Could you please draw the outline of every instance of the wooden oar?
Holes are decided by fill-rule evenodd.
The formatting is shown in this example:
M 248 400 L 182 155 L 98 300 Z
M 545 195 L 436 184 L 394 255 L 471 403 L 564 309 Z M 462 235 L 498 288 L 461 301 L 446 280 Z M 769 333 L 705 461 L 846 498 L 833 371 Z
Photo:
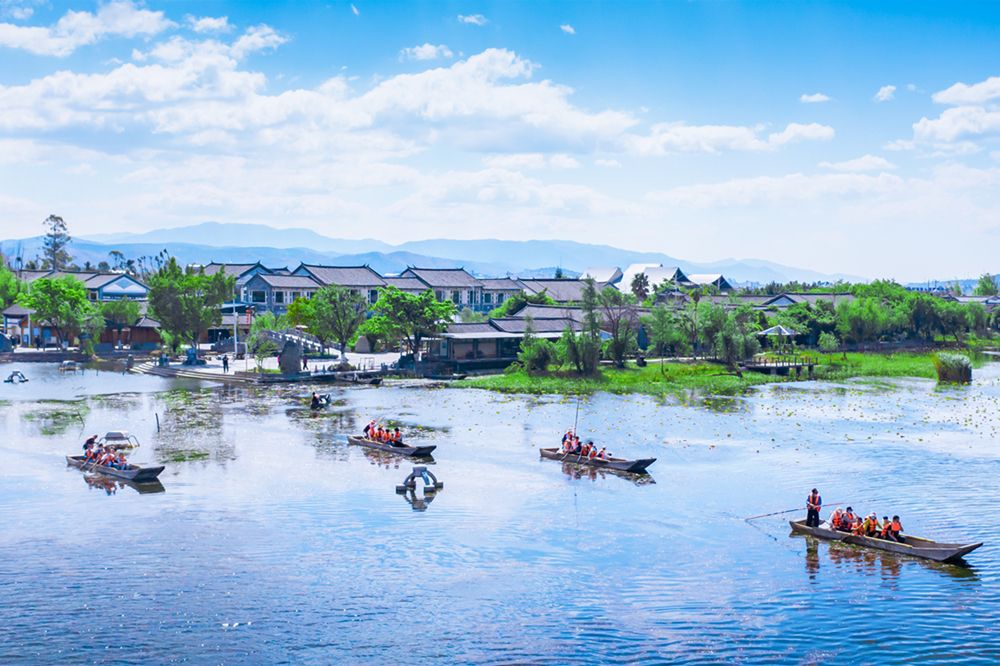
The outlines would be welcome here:
M 803 507 L 796 507 L 796 508 L 753 516 L 743 519 L 747 522 L 761 518 L 785 514 L 794 512 L 801 511 Z M 845 501 L 839 501 L 835 502 L 828 502 L 819 506 L 821 507 L 833 504 L 834 505 L 845 504 Z M 871 500 L 863 500 L 867 502 Z

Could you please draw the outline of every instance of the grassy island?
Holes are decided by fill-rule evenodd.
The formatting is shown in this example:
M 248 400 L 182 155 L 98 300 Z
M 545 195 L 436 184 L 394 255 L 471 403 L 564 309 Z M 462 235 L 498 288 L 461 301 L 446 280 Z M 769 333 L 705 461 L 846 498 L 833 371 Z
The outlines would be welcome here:
M 567 372 L 528 373 L 522 369 L 499 374 L 468 379 L 455 385 L 510 393 L 545 394 L 582 394 L 603 391 L 611 393 L 672 394 L 688 391 L 727 395 L 738 394 L 753 386 L 777 382 L 795 381 L 800 378 L 745 371 L 739 376 L 720 364 L 705 361 L 687 362 L 669 361 L 661 365 L 658 361 L 641 368 L 630 362 L 622 370 L 603 365 L 595 376 L 583 377 Z M 828 380 L 842 380 L 867 377 L 910 377 L 932 379 L 937 377 L 934 361 L 936 352 L 906 353 L 856 353 L 819 355 L 813 379 Z M 974 357 L 973 366 L 978 367 L 984 362 Z

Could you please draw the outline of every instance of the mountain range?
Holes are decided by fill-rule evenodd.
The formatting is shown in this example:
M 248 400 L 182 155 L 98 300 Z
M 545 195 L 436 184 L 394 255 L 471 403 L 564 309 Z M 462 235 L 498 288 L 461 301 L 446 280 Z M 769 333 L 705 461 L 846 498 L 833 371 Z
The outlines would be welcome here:
M 858 281 L 864 278 L 841 274 L 828 274 L 757 259 L 726 259 L 709 263 L 688 261 L 658 252 L 640 252 L 603 245 L 561 240 L 531 240 L 515 241 L 488 239 L 468 240 L 431 239 L 393 244 L 373 239 L 342 239 L 325 236 L 309 229 L 282 229 L 256 224 L 206 222 L 201 224 L 137 233 L 101 234 L 75 238 L 70 249 L 77 263 L 107 261 L 109 251 L 117 250 L 129 257 L 152 256 L 165 249 L 183 263 L 251 263 L 258 260 L 271 267 L 295 267 L 299 262 L 344 265 L 367 264 L 381 273 L 394 274 L 410 266 L 439 268 L 461 266 L 480 276 L 519 275 L 523 277 L 552 275 L 559 266 L 570 276 L 595 266 L 625 266 L 635 263 L 648 263 L 677 266 L 687 273 L 721 273 L 732 281 L 765 283 L 773 281 Z M 40 255 L 42 236 L 0 242 L 0 251 L 9 258 L 21 257 L 26 260 Z

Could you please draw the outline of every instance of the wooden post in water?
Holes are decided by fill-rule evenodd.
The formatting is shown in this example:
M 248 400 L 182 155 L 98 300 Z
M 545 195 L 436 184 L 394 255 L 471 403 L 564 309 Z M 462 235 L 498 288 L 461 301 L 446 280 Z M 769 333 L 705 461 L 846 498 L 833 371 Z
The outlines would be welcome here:
M 157 432 L 160 432 L 160 424 L 159 420 L 158 413 L 154 413 L 156 418 Z

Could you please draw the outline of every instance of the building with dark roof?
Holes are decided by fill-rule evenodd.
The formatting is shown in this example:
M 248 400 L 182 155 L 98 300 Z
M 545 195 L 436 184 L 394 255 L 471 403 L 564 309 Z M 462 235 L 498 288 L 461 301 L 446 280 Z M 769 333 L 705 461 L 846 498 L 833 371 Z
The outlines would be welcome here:
M 482 295 L 483 291 L 482 282 L 462 268 L 434 269 L 411 267 L 401 273 L 401 277 L 415 278 L 425 285 L 426 289 L 431 289 L 439 301 L 449 300 L 459 308 L 467 307 L 476 310 L 481 310 L 483 305 Z
M 265 273 L 258 273 L 250 278 L 244 288 L 247 300 L 255 309 L 270 311 L 278 314 L 282 314 L 287 311 L 288 305 L 298 298 L 309 298 L 322 287 L 313 277 L 306 275 L 281 275 Z
M 367 265 L 357 266 L 338 266 L 312 265 L 303 263 L 292 272 L 292 276 L 309 276 L 322 286 L 334 285 L 348 290 L 356 294 L 364 296 L 370 304 L 374 304 L 378 298 L 378 290 L 387 285 L 386 281 L 377 272 Z
M 558 303 L 577 303 L 583 301 L 583 294 L 587 281 L 579 279 L 521 279 L 517 281 L 527 294 L 539 294 L 544 293 Z M 598 292 L 609 285 L 605 283 L 595 283 Z

